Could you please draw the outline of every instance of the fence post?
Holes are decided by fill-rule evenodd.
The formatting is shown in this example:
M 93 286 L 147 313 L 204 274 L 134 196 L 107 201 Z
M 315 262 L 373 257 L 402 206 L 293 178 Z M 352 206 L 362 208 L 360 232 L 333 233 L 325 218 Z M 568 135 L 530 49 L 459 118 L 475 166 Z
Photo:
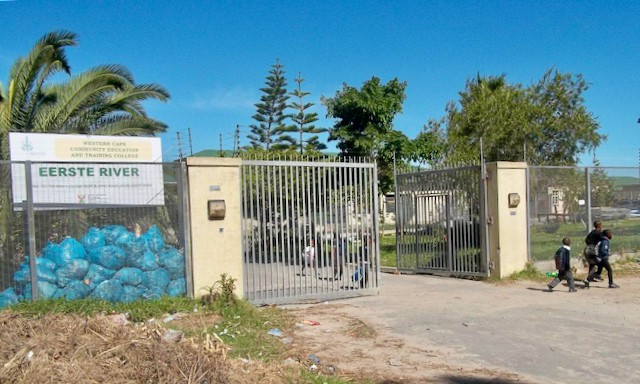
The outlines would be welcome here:
M 585 167 L 586 187 L 586 197 L 587 219 L 587 233 L 590 232 L 591 227 L 593 220 L 592 221 L 591 202 L 591 181 L 590 177 L 589 166 Z
M 178 236 L 180 240 L 180 244 L 183 246 L 185 259 L 185 276 L 187 297 L 193 298 L 194 294 L 193 289 L 193 276 L 190 240 L 190 224 L 188 194 L 188 184 L 186 178 L 187 170 L 185 161 L 180 161 L 177 169 L 176 170 L 178 184 L 177 188 L 179 209 L 178 210 L 179 223 Z
M 35 229 L 34 208 L 32 177 L 31 161 L 25 161 L 25 176 L 26 198 L 26 204 L 23 205 L 26 209 L 27 224 L 28 230 L 28 247 L 27 252 L 29 256 L 30 277 L 31 287 L 32 301 L 36 301 L 38 297 L 36 254 Z
M 531 195 L 530 172 L 530 168 L 528 164 L 525 170 L 526 184 L 526 193 L 527 209 L 526 213 L 527 223 L 527 260 L 532 263 L 531 250 Z
M 481 156 L 481 166 L 480 171 L 481 175 L 480 188 L 480 214 L 481 230 L 480 234 L 482 238 L 481 240 L 483 256 L 482 260 L 484 263 L 483 268 L 485 277 L 491 276 L 491 268 L 492 270 L 489 227 L 490 223 L 489 208 L 488 193 L 489 185 L 488 187 L 489 176 L 485 160 L 483 154 Z

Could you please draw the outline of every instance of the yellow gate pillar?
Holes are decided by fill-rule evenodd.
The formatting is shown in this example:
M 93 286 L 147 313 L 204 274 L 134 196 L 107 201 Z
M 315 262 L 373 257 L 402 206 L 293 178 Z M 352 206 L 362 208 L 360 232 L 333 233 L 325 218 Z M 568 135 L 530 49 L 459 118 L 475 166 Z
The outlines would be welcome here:
M 502 278 L 525 268 L 528 258 L 528 235 L 526 174 L 527 164 L 523 162 L 495 162 L 486 164 L 488 181 L 487 186 L 487 204 L 489 228 L 490 275 Z
M 224 272 L 230 277 L 236 279 L 236 294 L 240 297 L 244 296 L 243 287 L 242 235 L 241 222 L 242 213 L 241 206 L 241 159 L 231 158 L 209 158 L 189 157 L 187 161 L 187 167 L 189 194 L 192 270 L 193 276 L 193 296 L 197 297 L 207 293 L 203 288 L 212 286 Z

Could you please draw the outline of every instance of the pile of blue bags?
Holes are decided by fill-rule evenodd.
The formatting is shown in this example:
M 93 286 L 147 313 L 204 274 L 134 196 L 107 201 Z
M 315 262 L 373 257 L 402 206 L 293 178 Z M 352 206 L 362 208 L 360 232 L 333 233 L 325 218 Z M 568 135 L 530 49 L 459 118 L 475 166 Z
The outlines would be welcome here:
M 145 233 L 138 237 L 121 225 L 109 225 L 101 228 L 91 227 L 79 241 L 70 237 L 57 244 L 49 242 L 42 250 L 41 255 L 36 258 L 36 266 L 38 298 L 45 299 L 65 297 L 69 300 L 87 298 L 93 298 L 114 302 L 127 302 L 156 299 L 166 295 L 175 297 L 186 295 L 185 266 L 185 256 L 172 246 L 167 246 L 159 229 L 154 225 Z M 32 290 L 28 255 L 18 271 L 14 273 L 14 287 L 0 292 L 0 308 L 16 303 L 21 300 L 30 300 Z

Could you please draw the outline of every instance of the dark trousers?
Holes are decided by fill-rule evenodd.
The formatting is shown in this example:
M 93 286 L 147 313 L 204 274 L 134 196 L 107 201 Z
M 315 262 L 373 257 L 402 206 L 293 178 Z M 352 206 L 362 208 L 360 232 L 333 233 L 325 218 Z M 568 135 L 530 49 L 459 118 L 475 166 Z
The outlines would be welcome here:
M 551 281 L 548 285 L 552 288 L 559 284 L 562 280 L 566 279 L 569 285 L 570 290 L 571 289 L 575 289 L 574 280 L 572 273 L 569 269 L 568 271 L 559 271 L 558 276 Z
M 334 254 L 333 261 L 333 265 L 334 279 L 342 279 L 343 273 L 343 269 L 345 261 L 345 259 L 344 255 L 340 254 Z
M 595 275 L 599 277 L 601 276 L 603 270 L 603 266 L 600 264 L 597 265 L 597 270 Z
M 611 265 L 610 265 L 608 257 L 602 258 L 602 259 L 600 263 L 596 265 L 590 266 L 589 274 L 587 278 L 588 281 L 593 281 L 594 278 L 597 274 L 595 266 L 596 267 L 597 266 L 599 271 L 601 272 L 603 268 L 607 270 L 608 275 L 608 279 L 609 285 L 613 285 L 613 273 Z

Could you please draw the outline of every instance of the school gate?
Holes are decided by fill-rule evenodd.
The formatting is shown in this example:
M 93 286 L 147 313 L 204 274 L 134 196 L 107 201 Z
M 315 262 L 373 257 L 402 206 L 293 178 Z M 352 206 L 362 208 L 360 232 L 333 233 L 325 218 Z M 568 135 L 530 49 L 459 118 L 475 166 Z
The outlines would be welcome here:
M 400 271 L 467 277 L 485 277 L 489 275 L 488 262 L 488 235 L 486 207 L 486 190 L 484 166 L 477 165 L 443 170 L 435 170 L 396 175 L 396 214 L 397 266 Z
M 343 298 L 377 293 L 379 285 L 379 266 L 377 172 L 375 164 L 353 160 L 346 162 L 335 160 L 301 161 L 257 160 L 243 160 L 241 168 L 242 197 L 243 287 L 246 298 L 254 304 L 277 304 Z M 313 240 L 314 257 L 304 256 L 305 250 Z

